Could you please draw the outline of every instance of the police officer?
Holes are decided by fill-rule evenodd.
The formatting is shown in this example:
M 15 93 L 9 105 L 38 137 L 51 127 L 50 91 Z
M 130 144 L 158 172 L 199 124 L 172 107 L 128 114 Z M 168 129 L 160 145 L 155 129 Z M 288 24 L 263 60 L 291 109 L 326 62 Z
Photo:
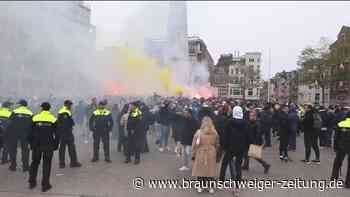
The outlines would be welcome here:
M 73 104 L 73 102 L 69 100 L 65 100 L 64 102 L 64 106 L 60 109 L 58 113 L 57 124 L 57 132 L 60 137 L 59 154 L 59 167 L 61 168 L 65 168 L 65 159 L 66 147 L 68 147 L 68 151 L 70 158 L 70 166 L 71 168 L 76 167 L 82 167 L 81 163 L 78 162 L 76 149 L 74 141 L 73 128 L 75 124 L 73 119 L 72 117 L 71 108 Z
M 31 110 L 27 108 L 27 101 L 22 99 L 18 102 L 19 106 L 13 112 L 10 118 L 9 131 L 7 136 L 9 143 L 9 149 L 11 164 L 8 170 L 16 171 L 17 165 L 17 147 L 19 141 L 21 145 L 22 160 L 23 168 L 23 172 L 29 171 L 29 150 L 28 135 L 32 127 L 32 118 L 33 114 Z
M 0 108 L 0 152 L 2 149 L 2 159 L 1 163 L 2 165 L 8 163 L 9 159 L 8 160 L 9 155 L 8 148 L 8 139 L 6 139 L 8 133 L 7 130 L 9 123 L 9 119 L 12 113 L 10 109 L 11 105 L 11 103 L 7 101 L 5 102 L 4 102 Z
M 32 119 L 33 125 L 31 132 L 29 134 L 28 138 L 32 152 L 32 161 L 30 166 L 29 177 L 29 188 L 31 189 L 35 188 L 37 184 L 36 179 L 37 179 L 38 169 L 41 159 L 43 159 L 42 192 L 45 192 L 51 189 L 50 178 L 52 159 L 54 151 L 58 149 L 59 141 L 59 137 L 57 133 L 56 117 L 49 112 L 51 105 L 47 102 L 43 102 L 41 105 L 42 110 L 39 114 L 35 115 Z
M 130 106 L 130 114 L 128 118 L 127 125 L 127 148 L 126 152 L 127 152 L 125 163 L 127 163 L 131 162 L 131 155 L 135 155 L 135 159 L 134 164 L 136 165 L 140 163 L 140 153 L 142 148 L 144 144 L 144 138 L 145 136 L 143 130 L 144 130 L 142 122 L 142 113 L 138 106 L 137 107 L 137 103 L 132 103 Z
M 347 118 L 344 120 L 339 122 L 337 125 L 335 136 L 334 144 L 334 148 L 336 152 L 336 156 L 334 161 L 332 173 L 331 178 L 333 180 L 337 180 L 339 177 L 339 172 L 341 168 L 342 164 L 343 161 L 346 155 L 348 155 L 348 166 L 346 178 L 345 182 L 345 186 L 346 188 L 350 188 L 350 112 L 347 113 Z
M 104 152 L 105 160 L 107 163 L 111 163 L 110 156 L 110 145 L 109 138 L 110 138 L 109 134 L 112 130 L 113 126 L 113 120 L 111 112 L 104 107 L 108 104 L 106 100 L 102 101 L 100 101 L 96 110 L 95 110 L 90 118 L 89 123 L 90 130 L 93 132 L 93 157 L 91 161 L 92 162 L 97 162 L 99 159 L 99 149 L 100 141 L 102 140 Z

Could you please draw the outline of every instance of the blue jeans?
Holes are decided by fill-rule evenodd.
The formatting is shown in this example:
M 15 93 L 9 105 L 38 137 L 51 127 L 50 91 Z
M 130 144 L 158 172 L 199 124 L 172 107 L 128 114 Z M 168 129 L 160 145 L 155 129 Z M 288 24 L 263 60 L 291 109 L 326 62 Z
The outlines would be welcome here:
M 164 148 L 168 146 L 168 141 L 170 133 L 170 126 L 162 125 L 161 124 L 159 125 L 160 131 L 160 147 L 163 147 Z

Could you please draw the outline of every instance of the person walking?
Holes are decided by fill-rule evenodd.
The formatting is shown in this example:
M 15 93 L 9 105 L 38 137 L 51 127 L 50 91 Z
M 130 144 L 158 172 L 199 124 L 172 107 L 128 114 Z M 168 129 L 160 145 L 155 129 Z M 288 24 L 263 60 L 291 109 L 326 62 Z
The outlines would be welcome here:
M 190 165 L 192 153 L 192 144 L 193 138 L 195 134 L 198 129 L 198 125 L 196 120 L 193 118 L 191 109 L 187 108 L 185 111 L 184 116 L 184 126 L 182 132 L 181 130 L 180 142 L 182 147 L 183 165 L 179 170 L 181 171 L 185 171 L 190 170 Z
M 227 127 L 223 136 L 224 138 L 224 145 L 223 149 L 225 153 L 222 162 L 220 171 L 220 175 L 219 179 L 223 181 L 225 180 L 226 169 L 234 157 L 235 159 L 235 167 L 236 171 L 235 175 L 231 175 L 235 181 L 241 181 L 242 177 L 241 167 L 242 165 L 242 160 L 244 155 L 247 151 L 249 146 L 249 134 L 247 131 L 247 122 L 243 118 L 243 109 L 239 106 L 235 106 L 233 109 L 233 118 L 228 123 Z
M 290 129 L 288 139 L 288 150 L 292 151 L 296 151 L 296 142 L 297 134 L 299 126 L 299 122 L 300 122 L 298 114 L 296 105 L 292 103 L 290 106 L 290 110 L 288 114 L 289 127 Z
M 205 184 L 210 186 L 207 181 L 213 181 L 217 175 L 216 168 L 216 158 L 217 150 L 219 146 L 219 136 L 216 131 L 214 125 L 210 117 L 204 116 L 202 122 L 200 129 L 196 133 L 193 138 L 192 145 L 192 157 L 194 160 L 192 171 L 192 176 L 196 177 L 202 182 L 201 186 Z M 198 186 L 197 192 L 201 193 L 204 189 Z M 209 187 L 209 193 L 214 193 L 214 188 Z
M 291 160 L 290 159 L 288 155 L 288 139 L 290 130 L 290 123 L 288 117 L 289 108 L 288 105 L 282 105 L 280 114 L 279 115 L 279 130 L 278 128 L 279 133 L 280 143 L 279 148 L 280 156 L 280 160 L 283 161 L 287 162 Z
M 273 125 L 273 117 L 272 119 L 273 111 L 272 107 L 270 104 L 266 104 L 264 107 L 262 113 L 261 111 L 259 115 L 260 119 L 259 120 L 261 124 L 261 132 L 263 136 L 264 142 L 264 147 L 271 147 L 271 132 Z
M 321 119 L 319 115 L 314 110 L 312 106 L 310 105 L 306 105 L 305 110 L 305 116 L 303 122 L 302 121 L 304 135 L 305 155 L 305 159 L 301 161 L 307 164 L 311 164 L 310 160 L 311 148 L 314 150 L 316 159 L 311 161 L 319 165 L 320 161 L 320 153 L 319 149 L 318 142 L 319 131 L 318 130 L 322 123 L 321 124 Z
M 263 145 L 263 138 L 262 140 L 263 134 L 261 129 L 261 125 L 258 119 L 257 118 L 257 114 L 256 110 L 251 110 L 249 114 L 248 130 L 249 134 L 249 144 L 251 144 L 261 146 Z M 257 161 L 262 165 L 264 169 L 264 173 L 266 174 L 268 173 L 271 166 L 270 164 L 269 164 L 261 158 L 253 158 Z M 249 170 L 250 157 L 249 159 L 248 154 L 249 153 L 246 153 L 242 169 L 245 170 Z

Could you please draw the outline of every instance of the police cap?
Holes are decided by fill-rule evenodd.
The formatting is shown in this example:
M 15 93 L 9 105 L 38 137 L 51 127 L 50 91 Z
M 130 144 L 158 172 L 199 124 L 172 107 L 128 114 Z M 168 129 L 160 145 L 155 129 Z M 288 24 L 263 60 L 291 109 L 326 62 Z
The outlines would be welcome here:
M 70 100 L 65 100 L 64 103 L 65 106 L 70 106 L 74 103 Z
M 11 107 L 12 103 L 10 101 L 6 101 L 2 103 L 2 107 L 7 108 Z
M 99 102 L 99 105 L 102 106 L 106 106 L 107 104 L 107 100 L 103 100 Z
M 49 102 L 44 102 L 40 105 L 43 110 L 50 110 L 51 106 Z
M 20 100 L 19 100 L 17 104 L 21 105 L 22 106 L 27 106 L 28 104 L 26 100 L 22 99 Z

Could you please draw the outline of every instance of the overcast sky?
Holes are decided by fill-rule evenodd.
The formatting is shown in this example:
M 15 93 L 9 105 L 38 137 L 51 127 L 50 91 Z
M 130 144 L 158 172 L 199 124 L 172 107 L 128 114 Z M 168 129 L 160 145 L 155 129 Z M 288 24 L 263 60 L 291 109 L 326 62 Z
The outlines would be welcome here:
M 212 1 L 200 2 L 197 1 L 193 2 L 187 2 L 188 7 L 187 11 L 188 15 L 188 31 L 189 35 L 198 35 L 204 40 L 216 63 L 221 53 L 233 53 L 235 50 L 239 50 L 241 54 L 248 51 L 261 51 L 263 54 L 262 60 L 263 60 L 262 66 L 264 79 L 268 76 L 268 49 L 271 48 L 271 70 L 272 74 L 284 70 L 291 70 L 296 68 L 297 56 L 304 47 L 317 44 L 320 37 L 326 37 L 334 41 L 342 25 L 350 25 L 350 2 L 278 2 L 256 2 L 250 1 L 246 2 L 230 1 L 222 2 Z M 111 2 L 89 2 L 92 6 L 92 23 L 97 26 L 97 42 L 98 47 L 115 44 L 121 41 L 122 33 L 125 26 L 132 25 L 125 22 L 131 17 L 135 17 L 145 5 L 163 6 L 168 2 L 141 2 L 131 1 Z

